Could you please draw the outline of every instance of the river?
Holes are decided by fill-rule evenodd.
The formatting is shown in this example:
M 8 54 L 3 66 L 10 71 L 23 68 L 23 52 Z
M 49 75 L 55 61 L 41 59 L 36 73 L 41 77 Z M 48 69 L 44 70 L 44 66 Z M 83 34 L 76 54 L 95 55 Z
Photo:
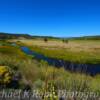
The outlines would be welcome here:
M 58 68 L 62 67 L 66 70 L 73 71 L 71 72 L 76 72 L 85 73 L 90 75 L 93 76 L 97 74 L 100 74 L 100 64 L 84 64 L 76 63 L 68 61 L 66 61 L 59 59 L 47 57 L 42 54 L 40 54 L 36 52 L 29 49 L 28 47 L 23 46 L 19 48 L 25 53 L 29 55 L 33 55 L 35 59 L 40 60 L 38 61 L 43 60 L 47 62 L 49 63 L 47 64 L 54 66 Z

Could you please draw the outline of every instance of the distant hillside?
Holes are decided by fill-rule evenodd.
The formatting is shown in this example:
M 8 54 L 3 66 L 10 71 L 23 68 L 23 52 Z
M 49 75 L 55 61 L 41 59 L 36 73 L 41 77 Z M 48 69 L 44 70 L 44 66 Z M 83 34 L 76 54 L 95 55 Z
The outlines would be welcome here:
M 100 35 L 96 36 L 89 36 L 77 37 L 73 37 L 67 39 L 78 40 L 100 40 Z
M 0 35 L 0 39 L 25 39 L 23 38 L 28 39 L 38 39 L 36 38 L 41 39 L 42 38 L 55 39 L 61 39 L 74 40 L 100 40 L 100 35 L 96 36 L 91 36 L 77 37 L 63 38 L 50 36 L 34 36 L 27 34 L 16 34 L 6 33 L 2 33 L 1 31 Z
M 16 34 L 4 33 L 0 33 L 0 39 L 17 39 L 22 38 L 29 39 L 42 38 L 57 39 L 59 39 L 57 37 L 47 36 L 34 36 L 27 34 Z
M 16 34 L 4 33 L 0 33 L 0 39 L 11 39 L 24 38 L 31 39 L 33 37 L 27 34 Z

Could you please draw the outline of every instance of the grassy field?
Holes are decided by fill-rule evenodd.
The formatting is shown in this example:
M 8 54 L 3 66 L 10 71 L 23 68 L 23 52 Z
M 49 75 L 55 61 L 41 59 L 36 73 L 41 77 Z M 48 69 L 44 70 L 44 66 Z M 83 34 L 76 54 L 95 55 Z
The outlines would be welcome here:
M 44 40 L 40 40 L 32 39 L 34 40 L 29 40 L 25 39 L 27 40 L 11 40 L 14 41 L 14 42 L 19 41 L 30 47 L 31 49 L 39 53 L 41 53 L 49 57 L 51 57 L 65 60 L 81 63 L 92 63 L 97 64 L 95 63 L 100 63 L 100 40 L 69 40 L 68 43 L 65 43 L 61 40 L 48 40 L 48 42 L 45 42 Z
M 94 77 L 87 76 L 82 74 L 75 73 L 71 73 L 66 71 L 62 68 L 58 69 L 53 67 L 54 66 L 50 66 L 45 62 L 44 61 L 38 62 L 34 59 L 32 59 L 28 56 L 21 52 L 18 48 L 9 46 L 4 46 L 0 47 L 0 65 L 2 65 L 9 66 L 13 71 L 15 67 L 21 72 L 22 78 L 21 82 L 24 84 L 29 83 L 32 87 L 33 88 L 40 88 L 44 87 L 44 89 L 46 84 L 50 82 L 54 82 L 57 88 L 58 87 L 60 89 L 65 89 L 65 88 L 69 90 L 73 90 L 75 89 L 79 91 L 86 91 L 84 90 L 93 91 L 100 91 L 99 89 L 100 85 L 99 83 L 100 83 L 99 75 L 98 75 Z M 4 53 L 6 52 L 7 50 L 7 53 Z M 17 53 L 12 53 L 15 52 Z M 75 84 L 73 83 L 76 82 Z M 4 52 L 2 52 L 3 50 Z
M 21 78 L 19 81 L 18 79 L 19 87 L 16 88 L 20 88 L 23 89 L 28 84 L 31 88 L 32 89 L 38 89 L 43 92 L 41 93 L 49 92 L 53 95 L 56 95 L 57 97 L 56 90 L 60 90 L 65 89 L 68 91 L 72 91 L 89 92 L 93 92 L 97 93 L 97 91 L 100 95 L 100 75 L 97 75 L 93 77 L 79 73 L 70 72 L 66 71 L 62 68 L 56 68 L 53 66 L 48 65 L 46 62 L 42 61 L 39 62 L 34 59 L 33 59 L 29 56 L 23 53 L 18 47 L 9 45 L 8 46 L 9 42 L 8 44 L 4 44 L 1 46 L 0 47 L 0 66 L 7 66 L 12 70 L 13 74 L 16 74 L 16 72 L 20 72 L 21 76 Z M 27 42 L 27 45 L 31 44 L 29 42 L 33 43 L 31 39 L 30 41 L 26 40 L 28 41 L 22 41 L 23 43 Z M 49 43 L 45 43 L 43 42 L 44 45 L 47 44 L 48 44 L 47 47 L 49 46 Z M 57 98 L 55 99 L 52 98 L 51 100 L 58 100 Z M 41 44 L 41 48 L 44 49 L 44 47 L 43 48 Z M 52 50 L 56 50 L 54 49 L 49 49 Z M 42 99 L 45 100 L 49 100 L 47 99 Z M 67 44 L 63 44 L 66 45 L 67 48 Z M 2 82 L 1 80 L 0 83 L 1 81 L 0 85 Z M 29 45 L 32 46 L 32 45 L 33 44 Z M 52 45 L 51 48 L 53 48 Z M 45 49 L 46 51 L 47 49 L 47 48 Z M 57 43 L 56 40 L 55 42 Z M 37 46 L 36 43 L 35 45 Z M 52 40 L 51 42 L 53 42 Z M 60 40 L 59 42 L 61 42 Z M 78 42 L 77 40 L 76 42 Z M 60 47 L 59 49 L 61 49 Z M 1 74 L 1 70 L 0 72 Z M 34 48 L 34 45 L 33 46 Z M 56 49 L 57 51 L 57 48 Z M 6 75 L 5 76 L 6 78 Z M 54 92 L 51 92 L 52 91 Z

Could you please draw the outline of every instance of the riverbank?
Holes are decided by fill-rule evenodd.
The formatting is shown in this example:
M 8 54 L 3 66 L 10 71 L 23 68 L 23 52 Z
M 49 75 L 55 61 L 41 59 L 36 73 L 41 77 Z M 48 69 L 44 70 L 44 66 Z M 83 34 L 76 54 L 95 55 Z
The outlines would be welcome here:
M 64 43 L 60 40 L 51 40 L 47 42 L 45 42 L 42 40 L 29 40 L 25 39 L 27 40 L 11 40 L 15 42 L 18 41 L 20 41 L 20 45 L 22 43 L 27 46 L 32 50 L 36 51 L 38 53 L 45 55 L 45 56 L 54 58 L 58 59 L 62 59 L 62 60 L 74 62 L 79 63 L 83 63 L 96 64 L 100 64 L 100 40 L 71 40 L 67 42 L 69 43 Z

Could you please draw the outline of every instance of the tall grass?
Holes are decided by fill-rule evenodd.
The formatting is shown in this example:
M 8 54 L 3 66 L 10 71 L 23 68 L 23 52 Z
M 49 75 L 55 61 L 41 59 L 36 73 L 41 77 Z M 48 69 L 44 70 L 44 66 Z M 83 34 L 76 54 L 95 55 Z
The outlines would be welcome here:
M 22 77 L 21 84 L 30 84 L 31 88 L 33 89 L 37 89 L 49 91 L 48 88 L 48 84 L 54 84 L 52 85 L 56 88 L 54 89 L 57 90 L 65 89 L 69 91 L 83 91 L 83 92 L 87 91 L 91 91 L 98 92 L 100 93 L 100 75 L 93 77 L 78 73 L 73 73 L 66 71 L 62 68 L 59 68 L 59 69 L 52 66 L 50 66 L 45 62 L 43 61 L 39 62 L 34 59 L 32 59 L 28 56 L 23 53 L 18 48 L 14 47 L 2 47 L 2 50 L 0 50 L 0 65 L 3 65 L 8 66 L 13 69 L 15 70 L 17 67 L 17 70 L 21 73 Z M 8 53 L 3 53 L 7 51 L 5 50 L 10 50 L 10 52 Z M 4 50 L 4 52 L 1 51 Z M 7 49 L 10 48 L 12 49 Z M 17 51 L 12 51 L 15 50 Z

